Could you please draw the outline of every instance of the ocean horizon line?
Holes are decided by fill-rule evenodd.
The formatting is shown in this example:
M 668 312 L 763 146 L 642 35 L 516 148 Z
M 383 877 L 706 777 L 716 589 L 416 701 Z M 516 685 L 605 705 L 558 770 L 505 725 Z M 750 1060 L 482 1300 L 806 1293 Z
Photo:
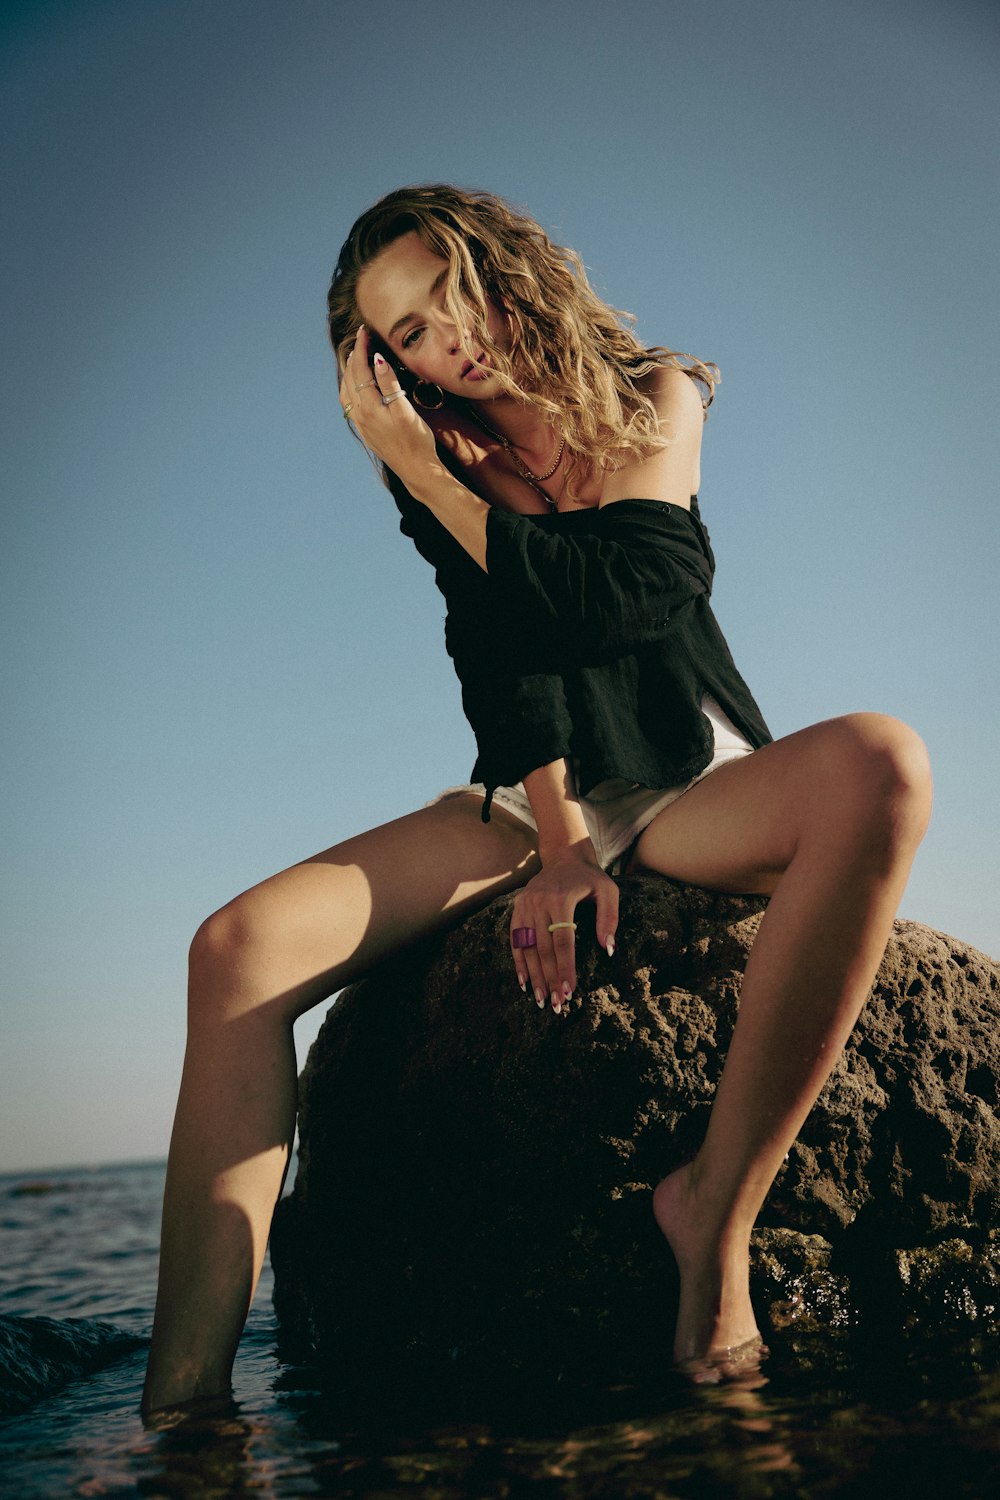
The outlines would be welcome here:
M 129 1157 L 107 1160 L 84 1160 L 76 1162 L 61 1162 L 57 1164 L 33 1165 L 21 1167 L 0 1167 L 0 1183 L 13 1179 L 42 1179 L 80 1173 L 110 1171 L 131 1168 L 166 1166 L 166 1155 L 159 1157 Z

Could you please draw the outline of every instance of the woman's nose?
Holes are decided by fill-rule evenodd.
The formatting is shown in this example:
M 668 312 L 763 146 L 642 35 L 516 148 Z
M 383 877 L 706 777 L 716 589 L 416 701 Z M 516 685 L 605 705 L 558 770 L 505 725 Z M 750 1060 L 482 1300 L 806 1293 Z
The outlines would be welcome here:
M 438 335 L 445 349 L 450 353 L 456 353 L 461 347 L 459 334 L 457 325 L 444 309 L 438 309 L 436 316 L 436 324 L 438 331 Z

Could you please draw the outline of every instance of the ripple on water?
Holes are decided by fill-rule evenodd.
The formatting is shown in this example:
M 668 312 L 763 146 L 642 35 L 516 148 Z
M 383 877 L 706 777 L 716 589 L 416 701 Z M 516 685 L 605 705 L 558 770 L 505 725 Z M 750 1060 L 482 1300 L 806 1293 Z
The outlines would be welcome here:
M 235 1405 L 223 1415 L 191 1419 L 155 1432 L 143 1429 L 137 1414 L 145 1354 L 139 1350 L 0 1427 L 0 1467 L 6 1492 L 25 1500 L 58 1494 L 240 1494 L 411 1497 L 416 1483 L 432 1498 L 509 1497 L 536 1488 L 540 1496 L 590 1497 L 843 1495 L 884 1492 L 889 1496 L 984 1499 L 1000 1460 L 1000 1376 L 967 1351 L 908 1361 L 892 1351 L 879 1360 L 849 1341 L 815 1351 L 806 1370 L 779 1341 L 763 1383 L 693 1387 L 672 1374 L 641 1386 L 588 1390 L 584 1385 L 537 1391 L 466 1386 L 460 1378 L 433 1388 L 375 1379 L 323 1383 L 310 1367 L 280 1365 L 273 1351 L 274 1326 L 263 1311 L 255 1316 L 238 1368 Z
M 267 1496 L 277 1500 L 310 1495 L 412 1497 L 417 1484 L 428 1500 L 512 1500 L 535 1491 L 542 1500 L 648 1500 L 653 1497 L 869 1496 L 977 1500 L 993 1494 L 1000 1455 L 1000 1381 L 996 1348 L 965 1338 L 887 1342 L 853 1328 L 805 1339 L 788 1330 L 773 1337 L 763 1383 L 693 1388 L 672 1373 L 628 1387 L 589 1389 L 583 1377 L 534 1390 L 496 1369 L 477 1381 L 455 1371 L 450 1379 L 408 1380 L 400 1371 L 350 1371 L 338 1382 L 277 1358 L 267 1269 L 237 1365 L 234 1406 L 225 1414 L 155 1431 L 143 1429 L 138 1412 L 146 1348 L 124 1346 L 115 1361 L 54 1390 L 27 1411 L 0 1422 L 0 1494 L 26 1500 L 71 1496 Z M 67 1298 L 140 1339 L 148 1333 L 154 1292 L 161 1169 L 145 1167 L 82 1175 L 79 1186 L 61 1196 L 79 1211 L 72 1233 L 51 1234 L 48 1193 L 3 1200 L 19 1225 L 15 1256 L 0 1258 L 0 1314 L 48 1314 Z M 110 1202 L 138 1229 L 134 1252 L 110 1257 L 105 1232 Z

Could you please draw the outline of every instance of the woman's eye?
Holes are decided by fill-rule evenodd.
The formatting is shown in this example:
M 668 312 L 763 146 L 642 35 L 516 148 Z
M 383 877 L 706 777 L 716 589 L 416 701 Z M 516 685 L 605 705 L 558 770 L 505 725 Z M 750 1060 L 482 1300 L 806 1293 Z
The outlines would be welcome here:
M 413 346 L 419 338 L 423 330 L 419 328 L 408 331 L 402 340 L 402 348 L 407 349 Z

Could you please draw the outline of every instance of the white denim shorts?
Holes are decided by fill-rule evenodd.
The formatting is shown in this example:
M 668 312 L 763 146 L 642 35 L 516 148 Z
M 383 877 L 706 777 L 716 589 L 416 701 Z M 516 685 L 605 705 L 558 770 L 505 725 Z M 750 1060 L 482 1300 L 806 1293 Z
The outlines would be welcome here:
M 753 748 L 710 695 L 704 695 L 701 705 L 714 730 L 714 752 L 711 761 L 699 774 L 683 785 L 662 789 L 652 789 L 620 779 L 606 781 L 578 800 L 600 865 L 611 874 L 619 874 L 627 864 L 629 854 L 641 834 L 658 813 L 719 767 L 752 752 Z M 537 827 L 523 784 L 495 789 L 492 805 L 502 807 L 533 830 Z M 429 806 L 450 798 L 470 794 L 485 798 L 486 788 L 482 783 L 449 787 L 425 804 Z

